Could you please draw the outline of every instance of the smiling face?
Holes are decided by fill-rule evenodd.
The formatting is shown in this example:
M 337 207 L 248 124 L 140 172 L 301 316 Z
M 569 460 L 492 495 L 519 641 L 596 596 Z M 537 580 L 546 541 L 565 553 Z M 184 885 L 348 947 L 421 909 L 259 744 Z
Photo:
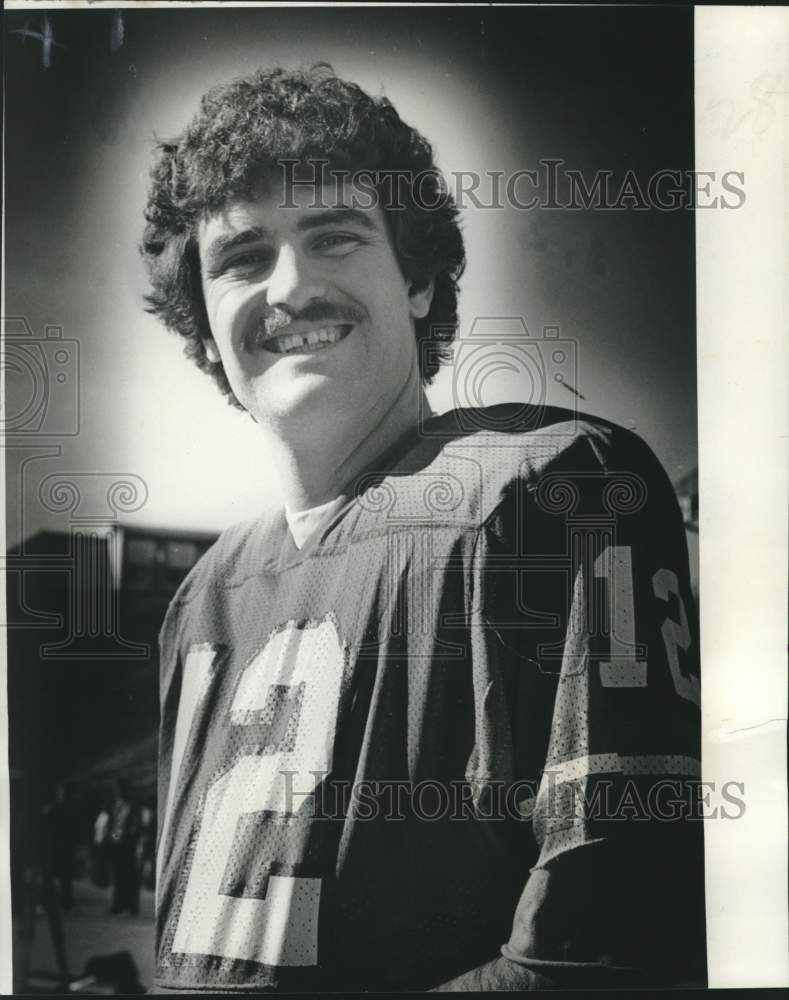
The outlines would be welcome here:
M 202 285 L 212 337 L 205 341 L 210 361 L 221 361 L 236 397 L 258 422 L 286 433 L 295 427 L 327 421 L 340 433 L 352 422 L 362 433 L 382 419 L 416 377 L 419 383 L 414 319 L 428 314 L 432 290 L 412 291 L 401 273 L 380 206 L 362 208 L 351 184 L 335 192 L 293 188 L 286 199 L 273 192 L 254 200 L 234 202 L 202 222 L 198 232 Z

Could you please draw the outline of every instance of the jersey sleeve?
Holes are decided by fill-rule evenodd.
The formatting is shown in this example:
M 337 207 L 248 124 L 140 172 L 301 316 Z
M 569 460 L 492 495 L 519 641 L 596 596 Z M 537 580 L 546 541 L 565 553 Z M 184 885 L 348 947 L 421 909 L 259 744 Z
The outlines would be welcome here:
M 700 801 L 700 691 L 697 614 L 690 587 L 684 526 L 671 484 L 653 454 L 638 438 L 623 431 L 618 441 L 581 439 L 534 481 L 520 486 L 498 512 L 486 576 L 486 615 L 504 653 L 515 666 L 519 693 L 516 751 L 520 775 L 537 776 L 537 791 L 527 809 L 537 856 L 515 912 L 511 936 L 502 949 L 503 957 L 560 986 L 625 986 L 702 985 L 706 980 L 703 842 Z M 518 566 L 517 580 L 501 571 L 507 557 Z

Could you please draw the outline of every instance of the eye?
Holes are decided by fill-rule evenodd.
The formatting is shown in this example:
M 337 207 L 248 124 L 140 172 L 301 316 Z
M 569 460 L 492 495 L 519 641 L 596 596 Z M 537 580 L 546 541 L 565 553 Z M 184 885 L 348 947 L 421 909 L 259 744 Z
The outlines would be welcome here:
M 265 251 L 247 251 L 231 258 L 223 265 L 223 270 L 228 271 L 234 271 L 256 269 L 266 265 L 269 261 L 271 255 Z
M 330 253 L 335 252 L 339 254 L 345 251 L 350 251 L 356 246 L 365 242 L 360 235 L 352 233 L 330 233 L 319 237 L 314 241 L 313 249 Z
M 242 279 L 254 274 L 270 266 L 272 254 L 267 248 L 252 250 L 244 250 L 230 256 L 224 260 L 219 260 L 212 266 L 208 266 L 206 270 L 207 277 L 211 280 L 216 280 L 222 278 L 238 278 Z

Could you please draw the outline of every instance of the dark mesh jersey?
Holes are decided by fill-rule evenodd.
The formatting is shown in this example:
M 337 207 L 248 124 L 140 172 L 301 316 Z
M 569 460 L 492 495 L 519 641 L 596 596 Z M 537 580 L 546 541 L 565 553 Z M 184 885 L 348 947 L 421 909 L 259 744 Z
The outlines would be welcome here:
M 172 603 L 161 634 L 161 736 L 158 877 L 157 987 L 228 990 L 423 990 L 494 959 L 525 967 L 560 985 L 704 981 L 703 836 L 693 789 L 699 776 L 698 640 L 682 519 L 670 484 L 653 454 L 635 435 L 596 419 L 512 405 L 435 417 L 355 482 L 341 511 L 299 552 L 280 515 L 230 528 L 194 569 Z

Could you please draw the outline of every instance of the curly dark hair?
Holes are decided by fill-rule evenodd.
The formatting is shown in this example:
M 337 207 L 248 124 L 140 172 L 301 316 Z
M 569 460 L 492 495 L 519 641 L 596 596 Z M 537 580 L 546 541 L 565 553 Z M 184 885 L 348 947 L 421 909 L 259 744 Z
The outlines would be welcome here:
M 149 274 L 151 290 L 146 297 L 147 309 L 186 340 L 185 354 L 214 378 L 232 405 L 242 408 L 232 391 L 222 365 L 208 361 L 203 339 L 211 335 L 200 280 L 197 228 L 201 219 L 236 198 L 254 198 L 283 161 L 310 163 L 326 160 L 331 171 L 360 171 L 373 176 L 401 272 L 416 291 L 435 283 L 431 306 L 427 316 L 414 322 L 422 381 L 429 385 L 441 363 L 451 357 L 449 345 L 456 334 L 458 281 L 465 267 L 464 245 L 457 219 L 457 209 L 435 164 L 431 144 L 413 128 L 404 123 L 388 99 L 371 97 L 355 84 L 337 78 L 328 64 L 319 64 L 308 71 L 259 70 L 249 76 L 211 89 L 202 99 L 198 112 L 179 138 L 158 142 L 145 218 L 146 225 L 140 250 Z M 397 197 L 392 200 L 392 176 L 398 177 Z

